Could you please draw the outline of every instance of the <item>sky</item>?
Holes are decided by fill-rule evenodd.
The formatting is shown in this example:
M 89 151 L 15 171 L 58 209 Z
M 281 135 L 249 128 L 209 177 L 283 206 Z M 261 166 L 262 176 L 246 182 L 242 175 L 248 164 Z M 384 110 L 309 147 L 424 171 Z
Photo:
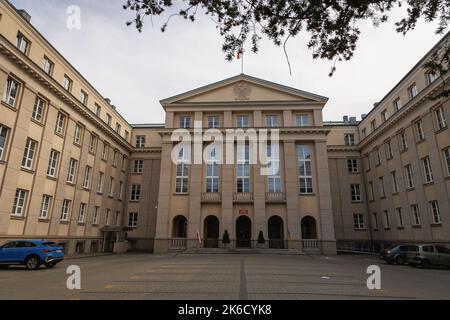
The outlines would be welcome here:
M 63 56 L 106 98 L 110 98 L 117 109 L 130 123 L 163 123 L 165 116 L 159 101 L 183 92 L 237 75 L 242 71 L 240 61 L 227 62 L 221 48 L 222 40 L 211 17 L 199 16 L 196 22 L 192 23 L 176 17 L 172 19 L 165 34 L 159 30 L 163 20 L 147 20 L 142 34 L 133 27 L 126 26 L 126 22 L 134 16 L 132 12 L 123 10 L 124 0 L 9 0 L 19 9 L 25 9 L 32 17 L 32 23 Z M 399 21 L 405 14 L 404 9 L 397 9 L 391 13 L 390 21 L 376 28 L 368 21 L 361 24 L 361 35 L 355 55 L 351 61 L 338 63 L 335 75 L 331 79 L 328 75 L 332 64 L 327 60 L 312 60 L 312 52 L 307 49 L 308 35 L 304 34 L 290 40 L 287 46 L 292 68 L 292 76 L 289 71 L 283 49 L 275 46 L 267 39 L 262 40 L 259 54 L 250 53 L 250 45 L 246 47 L 244 72 L 250 75 L 324 96 L 330 99 L 324 109 L 324 120 L 329 121 L 341 120 L 343 115 L 359 117 L 369 112 L 375 102 L 380 101 L 403 77 L 443 36 L 434 34 L 437 24 L 421 21 L 416 28 L 405 36 L 396 32 L 394 22 Z M 67 25 L 67 7 L 77 5 L 81 10 L 81 29 L 68 30 Z

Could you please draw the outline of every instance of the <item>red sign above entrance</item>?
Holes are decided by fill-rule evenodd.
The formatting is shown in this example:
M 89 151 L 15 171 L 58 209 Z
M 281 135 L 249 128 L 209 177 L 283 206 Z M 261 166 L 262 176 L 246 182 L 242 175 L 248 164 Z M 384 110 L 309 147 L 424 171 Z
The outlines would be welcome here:
M 240 208 L 239 211 L 239 215 L 247 215 L 249 214 L 249 210 L 244 208 Z

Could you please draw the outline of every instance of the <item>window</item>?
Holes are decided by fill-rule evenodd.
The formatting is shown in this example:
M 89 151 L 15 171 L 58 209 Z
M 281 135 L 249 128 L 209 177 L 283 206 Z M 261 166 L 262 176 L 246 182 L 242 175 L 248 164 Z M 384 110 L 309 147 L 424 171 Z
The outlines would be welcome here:
M 97 136 L 91 133 L 89 141 L 89 152 L 91 153 L 95 153 L 97 144 Z
M 129 137 L 129 132 L 126 130 L 125 129 L 125 134 L 124 139 L 128 141 Z
M 98 225 L 99 215 L 99 209 L 100 209 L 99 207 L 95 207 L 93 212 L 93 216 L 92 223 L 94 225 Z
M 416 226 L 420 226 L 421 224 L 421 219 L 420 215 L 419 206 L 416 204 L 415 204 L 411 206 L 411 211 L 413 220 L 413 224 Z
M 99 117 L 101 116 L 101 108 L 96 102 L 94 105 L 94 110 L 95 114 Z
M 49 163 L 48 167 L 47 174 L 49 177 L 56 177 L 57 170 L 59 159 L 60 153 L 57 151 L 52 149 L 50 153 Z
M 146 137 L 144 136 L 136 136 L 136 147 L 139 148 L 144 148 L 145 146 L 146 141 Z
M 348 166 L 348 172 L 351 173 L 358 173 L 359 171 L 358 164 L 358 160 L 356 159 L 349 159 L 347 160 Z
M 112 120 L 112 119 L 111 115 L 107 113 L 106 116 L 106 123 L 109 125 L 107 126 L 111 126 Z
M 72 92 L 73 82 L 69 76 L 65 75 L 64 76 L 63 85 L 64 89 L 68 91 L 68 92 Z
M 123 183 L 121 180 L 119 183 L 119 192 L 118 199 L 121 200 L 123 199 Z
M 279 127 L 279 117 L 276 115 L 269 115 L 267 116 L 266 117 L 266 126 L 269 127 Z
M 269 165 L 268 170 L 269 168 L 268 183 L 268 192 L 281 192 L 281 183 L 280 168 L 279 145 L 267 145 L 267 156 L 269 161 Z
M 432 217 L 433 223 L 436 224 L 440 224 L 441 222 L 441 217 L 438 202 L 436 201 L 432 201 L 430 202 L 430 206 Z
M 369 185 L 370 195 L 371 196 L 370 200 L 373 201 L 375 200 L 375 198 L 374 185 L 372 181 L 368 183 L 370 184 Z
M 443 150 L 444 158 L 444 164 L 445 162 L 447 172 L 446 173 L 447 176 L 450 176 L 450 147 L 447 148 Z M 0 142 L 0 160 L 1 158 L 1 140 Z
M 402 210 L 401 208 L 397 208 L 396 210 L 397 214 L 398 226 L 399 228 L 403 228 L 404 226 L 404 222 Z
M 52 76 L 54 68 L 54 63 L 46 56 L 44 56 L 42 67 L 43 67 L 44 72 L 51 76 Z
M 376 156 L 376 164 L 377 166 L 381 165 L 381 160 L 380 153 L 379 149 L 377 149 L 375 150 Z
M 384 177 L 380 177 L 379 179 L 380 193 L 380 198 L 385 198 L 386 194 L 385 194 Z
M 0 124 L 0 160 L 3 160 L 5 152 L 7 139 L 8 135 L 9 129 Z
M 26 144 L 22 161 L 22 167 L 30 170 L 33 169 L 33 164 L 34 158 L 38 144 L 37 142 L 29 138 L 28 137 Z
M 128 227 L 133 228 L 137 228 L 138 217 L 138 213 L 134 212 L 133 213 L 129 213 L 128 226 Z
M 400 98 L 397 98 L 393 103 L 395 112 L 399 111 L 402 107 L 402 104 Z
M 426 157 L 422 159 L 422 163 L 424 171 L 424 175 L 425 183 L 429 183 L 433 181 L 433 177 L 431 165 L 430 158 L 428 157 Z
M 81 145 L 83 132 L 83 128 L 78 124 L 77 123 L 75 127 L 74 138 L 74 143 L 77 145 Z
M 354 214 L 354 225 L 355 229 L 359 229 L 360 230 L 365 228 L 364 219 L 364 218 L 363 214 Z
M 415 98 L 418 94 L 418 90 L 416 84 L 414 83 L 413 85 L 408 88 L 408 91 L 410 99 L 411 99 Z
M 42 199 L 39 216 L 39 219 L 48 219 L 49 215 L 49 210 L 51 203 L 51 197 L 47 195 L 44 195 Z
M 64 200 L 63 201 L 61 213 L 61 218 L 60 216 L 61 221 L 68 221 L 69 219 L 70 212 L 71 206 L 71 201 L 66 199 Z
M 83 184 L 83 188 L 85 189 L 89 189 L 90 187 L 90 183 L 92 171 L 92 168 L 90 166 L 86 166 L 84 175 Z
M 219 192 L 219 188 L 220 170 L 219 161 L 216 152 L 216 148 L 208 146 L 207 150 L 206 173 L 206 192 L 211 193 L 215 193 Z
M 379 229 L 378 222 L 378 218 L 377 213 L 373 213 L 372 216 L 373 226 L 373 230 L 376 231 Z
M 16 192 L 15 196 L 12 210 L 12 214 L 13 216 L 22 217 L 24 216 L 24 212 L 26 199 L 27 195 L 27 191 L 21 189 L 17 189 Z
M 67 182 L 73 184 L 75 183 L 76 174 L 77 170 L 78 161 L 72 158 L 71 158 L 69 162 L 69 169 L 67 178 Z
M 140 201 L 141 187 L 141 185 L 137 184 L 133 184 L 131 190 L 131 196 L 130 200 L 133 201 Z
M 82 90 L 80 92 L 80 102 L 84 105 L 86 106 L 88 102 L 88 96 L 86 92 Z
M 109 189 L 108 196 L 112 198 L 114 194 L 114 178 L 112 177 L 110 177 Z
M 391 172 L 392 185 L 393 190 L 392 188 L 394 194 L 399 192 L 399 189 L 398 184 L 396 171 L 392 171 L 394 172 Z
M 440 77 L 439 76 L 437 73 L 430 72 L 427 72 L 426 75 L 428 85 L 429 84 L 431 84 Z
M 117 165 L 117 155 L 118 151 L 114 150 L 113 155 L 112 164 L 115 168 Z
M 133 172 L 137 174 L 142 174 L 143 170 L 143 160 L 135 160 L 134 163 L 134 167 Z
M 249 162 L 250 157 L 249 152 L 250 152 L 248 144 L 237 144 L 237 164 L 236 168 L 237 172 L 236 174 L 237 178 L 237 192 L 240 193 L 250 192 L 250 166 Z
M 248 128 L 249 126 L 249 119 L 248 115 L 238 115 L 236 119 L 237 123 L 237 127 L 240 128 Z
M 367 132 L 366 128 L 363 128 L 362 131 L 362 135 L 363 139 L 367 137 Z
M 297 148 L 298 163 L 299 169 L 299 176 L 300 194 L 312 194 L 313 192 L 312 170 L 311 155 L 310 147 L 306 145 L 298 145 Z
M 348 134 L 348 133 L 344 135 L 345 145 L 350 146 L 354 146 L 356 144 L 355 141 L 355 135 L 353 134 Z
M 78 223 L 84 223 L 86 214 L 87 206 L 87 204 L 83 203 L 80 204 L 78 219 Z
M 209 116 L 208 119 L 208 128 L 219 128 L 220 124 L 219 123 L 219 117 L 217 116 Z
M 128 159 L 126 155 L 123 155 L 122 159 L 122 163 L 121 170 L 125 172 L 125 170 L 127 166 Z
M 108 144 L 104 142 L 103 143 L 102 156 L 101 156 L 103 160 L 107 160 L 108 156 Z
M 375 119 L 371 121 L 371 128 L 372 132 L 376 130 L 377 128 L 376 120 Z
M 176 164 L 176 193 L 187 193 L 188 191 L 189 174 L 190 166 L 190 152 L 189 147 L 178 145 L 178 156 Z
M 386 109 L 382 111 L 381 114 L 382 121 L 383 123 L 387 121 L 388 117 L 387 111 Z
M 420 120 L 415 123 L 416 131 L 416 140 L 417 142 L 421 142 L 421 141 L 425 140 L 425 133 L 424 135 L 422 120 Z
M 181 116 L 180 119 L 180 128 L 187 129 L 191 127 L 191 117 L 187 116 Z
M 17 35 L 16 42 L 16 46 L 23 54 L 27 55 L 29 50 L 30 45 L 30 41 L 26 38 L 19 32 Z
M 408 148 L 408 144 L 407 137 L 405 132 L 401 132 L 399 135 L 400 139 L 400 147 L 402 152 L 407 150 Z
M 360 202 L 361 200 L 361 192 L 360 185 L 358 184 L 352 184 L 351 187 L 351 198 L 352 202 Z
M 99 172 L 99 176 L 97 184 L 97 193 L 102 193 L 103 191 L 103 186 L 104 174 L 103 172 Z
M 59 112 L 57 116 L 55 131 L 55 133 L 60 134 L 58 135 L 63 135 L 64 133 L 65 128 L 65 124 L 66 116 L 60 112 Z
M 105 225 L 109 225 L 110 223 L 110 218 L 109 220 L 110 216 L 110 209 L 108 209 L 106 210 L 105 221 Z
M 387 159 L 392 159 L 394 156 L 392 145 L 391 141 L 389 141 L 387 142 L 386 143 Z
M 371 165 L 370 156 L 368 155 L 365 156 L 365 161 L 366 171 L 370 171 L 371 169 Z
M 19 87 L 19 83 L 14 80 L 8 77 L 5 90 L 2 100 L 7 104 L 12 107 L 16 107 L 17 97 L 18 99 Z
M 120 211 L 116 211 L 116 216 L 115 218 L 116 226 L 120 226 L 121 222 L 120 219 Z
M 415 184 L 414 183 L 414 178 L 412 168 L 412 166 L 410 164 L 405 166 L 405 172 L 407 183 L 407 188 L 409 189 L 414 188 Z
M 389 213 L 388 211 L 384 211 L 384 228 L 386 229 L 390 229 L 390 224 Z
M 116 131 L 120 136 L 121 132 L 121 125 L 118 123 L 116 123 Z
M 297 114 L 296 117 L 296 126 L 299 127 L 304 127 L 309 125 L 309 116 L 305 114 Z
M 46 105 L 46 102 L 42 99 L 38 97 L 36 97 L 34 106 L 32 114 L 32 119 L 33 119 L 39 122 L 42 122 L 45 109 Z
M 446 120 L 443 109 L 442 107 L 438 107 L 434 112 L 436 116 L 436 118 L 438 130 L 441 130 L 447 127 Z

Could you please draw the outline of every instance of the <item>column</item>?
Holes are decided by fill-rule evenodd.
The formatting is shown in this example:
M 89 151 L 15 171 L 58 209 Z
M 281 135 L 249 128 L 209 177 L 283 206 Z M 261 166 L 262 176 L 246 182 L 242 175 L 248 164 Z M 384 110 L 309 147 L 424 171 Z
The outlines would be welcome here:
M 283 143 L 284 147 L 284 159 L 285 179 L 286 201 L 287 220 L 286 223 L 288 230 L 286 230 L 286 234 L 290 233 L 291 237 L 291 241 L 289 243 L 290 248 L 301 248 L 300 219 L 298 208 L 298 182 L 296 146 L 294 141 L 286 141 Z

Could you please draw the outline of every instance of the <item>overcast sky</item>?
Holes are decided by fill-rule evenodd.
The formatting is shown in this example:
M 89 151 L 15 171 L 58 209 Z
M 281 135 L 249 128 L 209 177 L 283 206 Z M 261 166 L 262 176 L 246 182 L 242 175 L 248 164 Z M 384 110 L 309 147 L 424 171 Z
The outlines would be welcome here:
M 32 23 L 96 88 L 105 97 L 109 97 L 124 117 L 131 123 L 158 123 L 164 121 L 164 115 L 159 100 L 239 74 L 241 70 L 240 62 L 227 62 L 221 50 L 222 40 L 210 18 L 199 16 L 197 23 L 190 23 L 178 18 L 172 20 L 166 33 L 160 33 L 161 21 L 154 21 L 153 27 L 148 20 L 142 35 L 133 27 L 127 27 L 124 23 L 132 17 L 132 13 L 121 9 L 125 0 L 10 0 L 16 7 L 25 9 L 32 15 Z M 397 9 L 389 22 L 376 29 L 368 22 L 361 26 L 362 33 L 355 56 L 351 61 L 338 63 L 335 77 L 328 77 L 331 65 L 328 61 L 313 60 L 306 46 L 307 35 L 291 40 L 288 47 L 293 72 L 290 76 L 282 48 L 276 47 L 266 40 L 261 43 L 261 51 L 256 55 L 247 50 L 245 57 L 245 73 L 257 77 L 331 98 L 324 110 L 324 120 L 339 120 L 345 115 L 359 116 L 369 111 L 426 53 L 442 37 L 434 34 L 436 24 L 421 23 L 405 37 L 395 32 L 394 22 L 399 20 L 405 13 Z M 81 9 L 81 30 L 70 30 L 66 28 L 67 10 L 68 5 L 78 5 Z

